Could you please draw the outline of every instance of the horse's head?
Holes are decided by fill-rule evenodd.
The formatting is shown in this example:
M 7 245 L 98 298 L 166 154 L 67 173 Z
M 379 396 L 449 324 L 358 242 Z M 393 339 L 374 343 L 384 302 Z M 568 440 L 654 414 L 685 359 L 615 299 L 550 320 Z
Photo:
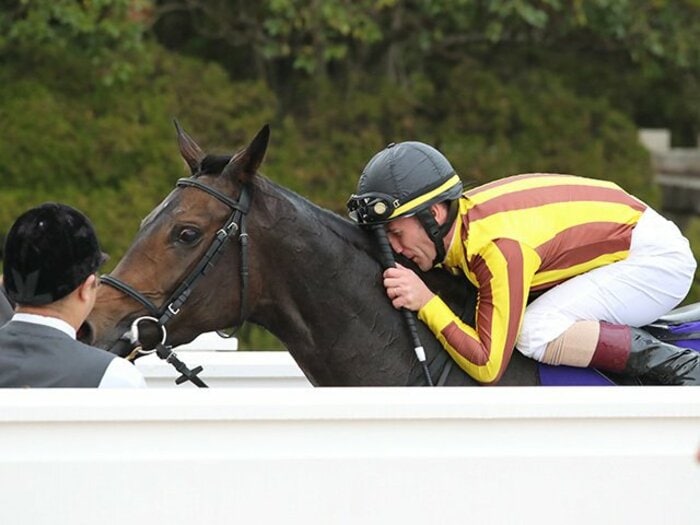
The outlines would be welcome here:
M 135 319 L 142 316 L 154 317 L 167 324 L 168 344 L 176 345 L 189 341 L 201 332 L 241 323 L 246 298 L 257 285 L 252 277 L 244 290 L 241 285 L 242 276 L 240 251 L 247 238 L 241 235 L 250 220 L 248 207 L 251 201 L 255 176 L 266 152 L 269 136 L 269 126 L 264 126 L 247 147 L 231 157 L 206 155 L 189 135 L 176 124 L 178 143 L 181 154 L 191 171 L 191 177 L 179 180 L 176 188 L 144 219 L 133 243 L 99 291 L 95 307 L 85 326 L 86 339 L 98 346 L 109 348 L 128 330 Z M 161 337 L 153 323 L 151 335 L 147 327 L 142 337 L 153 339 Z M 224 254 L 226 264 L 215 262 Z M 237 257 L 231 251 L 239 252 Z

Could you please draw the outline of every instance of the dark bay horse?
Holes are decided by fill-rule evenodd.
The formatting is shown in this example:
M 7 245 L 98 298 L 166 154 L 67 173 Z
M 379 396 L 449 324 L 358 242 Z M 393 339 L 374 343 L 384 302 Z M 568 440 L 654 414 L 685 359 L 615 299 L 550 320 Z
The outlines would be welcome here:
M 180 181 L 175 189 L 144 219 L 135 240 L 110 276 L 144 296 L 146 306 L 113 286 L 102 286 L 87 325 L 94 343 L 109 349 L 137 317 L 148 313 L 148 303 L 162 310 L 167 301 L 202 261 L 216 236 L 232 216 L 232 206 L 239 205 L 247 236 L 249 277 L 242 286 L 241 246 L 237 234 L 224 242 L 217 263 L 206 266 L 205 272 L 190 289 L 178 312 L 167 324 L 169 345 L 187 343 L 200 333 L 251 322 L 264 327 L 281 340 L 312 383 L 324 386 L 390 386 L 426 384 L 422 371 L 413 351 L 413 345 L 400 313 L 391 306 L 381 283 L 382 270 L 374 238 L 353 223 L 316 205 L 257 173 L 268 146 L 269 129 L 266 125 L 248 146 L 232 157 L 207 155 L 178 125 L 178 143 L 182 157 L 191 169 L 192 177 Z M 451 361 L 448 355 L 424 325 L 417 322 L 433 380 L 452 386 L 477 385 Z M 443 271 L 435 270 L 426 274 L 426 280 L 467 322 L 473 319 L 475 290 Z M 538 385 L 536 363 L 514 352 L 512 360 L 499 385 Z M 244 192 L 251 203 L 247 206 L 240 205 Z

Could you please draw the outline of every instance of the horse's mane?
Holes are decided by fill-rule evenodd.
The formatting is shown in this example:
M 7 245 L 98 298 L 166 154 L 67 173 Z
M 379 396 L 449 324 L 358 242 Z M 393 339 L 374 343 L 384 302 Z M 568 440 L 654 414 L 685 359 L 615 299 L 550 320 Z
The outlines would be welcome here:
M 280 185 L 261 175 L 259 179 L 261 188 L 263 184 L 269 188 L 267 193 L 271 195 L 280 195 L 293 204 L 297 209 L 302 209 L 315 217 L 319 223 L 345 243 L 349 243 L 354 247 L 371 255 L 372 250 L 367 233 L 355 223 L 331 210 L 321 207 L 290 189 Z

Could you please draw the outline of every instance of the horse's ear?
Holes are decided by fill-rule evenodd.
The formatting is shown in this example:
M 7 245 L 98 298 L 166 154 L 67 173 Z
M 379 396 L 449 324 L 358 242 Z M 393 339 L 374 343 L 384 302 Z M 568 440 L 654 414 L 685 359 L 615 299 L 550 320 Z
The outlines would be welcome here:
M 181 155 L 190 168 L 191 172 L 194 173 L 198 170 L 201 161 L 205 156 L 205 154 L 192 138 L 183 130 L 178 121 L 175 119 L 173 120 L 177 133 L 177 140 Z
M 243 182 L 249 182 L 256 173 L 264 158 L 269 141 L 270 131 L 269 125 L 265 124 L 247 147 L 232 157 L 232 158 L 222 172 L 222 176 L 234 177 Z

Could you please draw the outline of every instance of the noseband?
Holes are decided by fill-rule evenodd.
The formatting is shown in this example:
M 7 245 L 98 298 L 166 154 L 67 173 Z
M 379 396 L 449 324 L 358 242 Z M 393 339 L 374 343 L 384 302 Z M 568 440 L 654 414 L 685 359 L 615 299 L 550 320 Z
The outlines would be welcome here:
M 164 303 L 160 308 L 143 294 L 117 278 L 107 275 L 101 276 L 101 282 L 111 286 L 138 302 L 148 311 L 151 320 L 157 324 L 163 335 L 163 343 L 166 336 L 165 326 L 179 313 L 182 306 L 188 298 L 197 281 L 212 269 L 221 255 L 226 241 L 237 233 L 241 248 L 241 261 L 240 278 L 241 282 L 240 297 L 241 310 L 239 328 L 246 318 L 248 274 L 248 237 L 245 227 L 244 219 L 250 208 L 250 188 L 244 184 L 237 202 L 218 190 L 202 183 L 195 176 L 187 178 L 182 178 L 177 181 L 176 187 L 193 187 L 205 192 L 227 205 L 233 211 L 225 223 L 217 232 L 211 244 L 198 263 Z

